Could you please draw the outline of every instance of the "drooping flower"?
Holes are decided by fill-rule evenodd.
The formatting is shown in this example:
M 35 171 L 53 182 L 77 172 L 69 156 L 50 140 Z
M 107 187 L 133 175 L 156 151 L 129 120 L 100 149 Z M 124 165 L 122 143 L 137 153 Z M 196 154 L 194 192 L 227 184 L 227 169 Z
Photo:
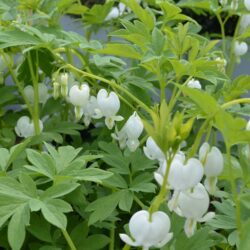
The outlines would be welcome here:
M 192 79 L 187 83 L 187 87 L 191 88 L 200 89 L 202 88 L 200 83 L 199 80 L 197 80 L 193 78 L 194 79 Z
M 38 86 L 39 99 L 39 103 L 43 103 L 42 104 L 46 103 L 47 100 L 49 96 L 48 95 L 48 90 L 47 86 L 43 83 L 39 83 Z M 28 99 L 31 104 L 35 103 L 34 102 L 34 89 L 32 85 L 27 85 L 23 90 L 25 95 Z
M 125 146 L 127 146 L 131 152 L 135 151 L 139 145 L 139 141 L 138 139 L 143 131 L 143 124 L 140 118 L 136 112 L 134 112 L 129 118 L 121 130 L 119 131 L 118 132 L 116 128 L 116 133 L 113 133 L 112 136 L 114 139 L 118 140 L 121 148 L 125 148 Z
M 129 222 L 129 228 L 132 238 L 125 234 L 120 234 L 120 238 L 127 244 L 131 246 L 142 247 L 143 250 L 147 250 L 152 247 L 159 248 L 163 247 L 165 244 L 171 240 L 173 234 L 169 233 L 170 227 L 170 220 L 167 214 L 161 211 L 154 212 L 150 217 L 149 211 L 142 210 L 135 213 L 131 218 Z
M 148 137 L 147 141 L 146 142 L 146 146 L 143 147 L 144 154 L 150 159 L 153 160 L 157 160 L 161 162 L 163 162 L 165 159 L 164 153 L 161 150 L 153 139 L 152 137 Z
M 239 1 L 237 0 L 232 0 L 231 3 L 230 7 L 231 7 L 232 10 L 236 11 L 237 10 L 239 5 Z
M 234 47 L 234 51 L 236 56 L 241 56 L 247 53 L 248 49 L 248 46 L 246 42 L 242 42 L 236 41 Z
M 87 104 L 89 97 L 90 90 L 88 85 L 87 84 L 83 84 L 79 86 L 77 85 L 72 86 L 69 92 L 69 101 L 75 106 L 83 107 Z
M 250 131 L 250 119 L 247 123 L 246 128 L 246 130 Z
M 176 208 L 175 207 L 175 212 L 179 215 L 186 218 L 186 221 L 184 226 L 184 230 L 187 236 L 190 237 L 195 233 L 196 227 L 197 222 L 204 222 L 214 217 L 215 214 L 212 212 L 207 212 L 209 205 L 209 197 L 207 192 L 204 186 L 200 183 L 198 183 L 191 191 L 191 189 L 184 191 L 180 192 L 178 199 L 178 204 Z
M 221 152 L 218 148 L 214 146 L 212 147 L 207 143 L 203 143 L 199 151 L 199 158 L 202 163 L 203 163 L 204 167 L 204 173 L 206 177 L 205 182 L 205 186 L 208 191 L 210 194 L 214 194 L 215 190 L 216 190 L 217 178 L 221 173 L 223 169 L 224 163 L 223 156 Z
M 123 117 L 121 116 L 116 116 L 116 113 L 119 111 L 120 107 L 120 101 L 116 93 L 114 92 L 113 91 L 108 94 L 108 92 L 104 89 L 100 89 L 97 95 L 97 103 L 102 114 L 105 118 L 105 122 L 106 126 L 110 129 L 112 129 L 115 123 L 115 121 L 119 121 L 123 120 Z
M 167 181 L 170 188 L 176 191 L 183 191 L 193 187 L 198 184 L 201 180 L 204 172 L 203 169 L 201 162 L 197 159 L 193 158 L 190 158 L 185 164 L 185 155 L 183 154 L 177 154 L 176 156 L 171 163 Z M 167 169 L 166 162 L 165 160 L 164 162 L 154 174 L 154 176 L 157 182 L 161 185 L 163 184 L 164 177 Z
M 109 13 L 105 19 L 105 20 L 109 21 L 108 20 L 119 18 L 118 17 L 124 13 L 126 7 L 123 3 L 119 3 L 117 7 L 112 7 L 111 11 Z
M 23 116 L 18 119 L 15 129 L 16 134 L 20 137 L 24 137 L 25 138 L 35 135 L 35 131 L 34 122 L 27 116 Z M 40 130 L 41 132 L 43 129 L 43 124 L 41 120 L 39 120 L 39 124 Z

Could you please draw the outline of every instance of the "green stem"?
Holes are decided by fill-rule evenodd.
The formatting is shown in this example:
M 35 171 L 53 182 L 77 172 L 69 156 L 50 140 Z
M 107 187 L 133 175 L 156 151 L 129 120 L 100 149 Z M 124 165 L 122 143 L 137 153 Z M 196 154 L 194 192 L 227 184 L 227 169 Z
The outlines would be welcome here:
M 74 244 L 70 236 L 67 231 L 68 230 L 61 230 L 63 234 L 65 239 L 67 242 L 67 243 L 71 250 L 77 250 L 77 249 Z
M 238 231 L 239 232 L 240 232 L 241 226 L 241 215 L 239 197 L 238 198 L 237 187 L 235 181 L 235 180 L 232 163 L 231 158 L 231 148 L 229 144 L 229 143 L 226 142 L 226 154 L 229 167 L 229 171 L 231 187 L 234 201 L 236 206 L 236 212 L 235 210 L 236 216 L 236 223 Z
M 233 38 L 231 42 L 230 54 L 228 62 L 229 62 L 227 70 L 227 73 L 229 77 L 233 77 L 232 76 L 234 69 L 236 61 L 236 57 L 234 51 L 235 42 L 237 39 L 237 37 L 239 30 L 241 20 L 241 16 L 240 16 L 237 24 L 236 27 Z
M 222 109 L 226 109 L 230 107 L 231 106 L 235 105 L 236 104 L 246 103 L 250 103 L 250 98 L 242 98 L 238 99 L 225 103 L 222 105 L 221 106 Z
M 165 176 L 164 174 L 163 182 L 161 186 L 160 192 L 158 194 L 155 198 L 149 209 L 150 217 L 156 210 L 157 212 L 162 202 L 164 201 L 168 191 L 170 190 L 167 187 L 167 182 L 170 169 L 171 164 L 173 159 L 175 155 L 174 153 L 169 159 L 167 159 L 167 155 L 165 156 L 167 164 L 166 169 Z
M 226 39 L 225 32 L 224 24 L 219 13 L 216 13 L 216 16 L 219 22 L 221 30 L 222 40 L 222 45 L 223 53 L 225 56 L 226 52 L 226 42 L 225 37 Z
M 133 197 L 134 201 L 143 209 L 146 209 L 147 207 L 148 206 L 144 205 L 142 201 L 134 194 Z
M 35 130 L 35 134 L 38 135 L 40 134 L 39 116 L 39 91 L 38 82 L 38 78 L 33 69 L 31 54 L 32 53 L 28 52 L 28 56 L 27 56 L 29 68 L 32 80 L 32 82 L 34 90 L 34 102 L 33 119 Z M 36 55 L 36 61 L 38 60 L 37 53 Z M 38 67 L 38 62 L 36 66 Z
M 112 226 L 110 232 L 110 239 L 109 250 L 114 250 L 115 248 L 115 222 L 112 222 Z

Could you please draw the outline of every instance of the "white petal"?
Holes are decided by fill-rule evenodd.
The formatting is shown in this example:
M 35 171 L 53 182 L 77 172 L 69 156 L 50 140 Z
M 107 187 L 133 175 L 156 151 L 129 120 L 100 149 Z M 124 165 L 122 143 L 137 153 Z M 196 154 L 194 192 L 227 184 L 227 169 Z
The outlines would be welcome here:
M 208 213 L 204 215 L 201 219 L 197 220 L 200 222 L 205 222 L 209 220 L 210 220 L 215 217 L 215 213 L 213 212 L 208 212 Z
M 154 177 L 157 182 L 160 186 L 163 184 L 163 176 L 160 174 L 156 172 L 154 172 Z
M 155 247 L 160 248 L 164 246 L 166 244 L 172 239 L 173 235 L 173 233 L 169 233 L 165 235 L 167 236 L 159 243 L 155 245 Z
M 143 124 L 140 118 L 135 111 L 129 118 L 126 123 L 124 127 L 128 138 L 133 139 L 138 139 L 141 134 L 143 131 Z
M 122 241 L 131 246 L 139 246 L 138 243 L 137 243 L 130 238 L 127 234 L 119 234 L 120 237 Z
M 212 195 L 216 192 L 217 186 L 216 187 L 217 182 L 217 178 L 215 177 L 207 177 L 204 182 L 205 187 L 206 189 L 209 193 L 210 194 Z
M 186 235 L 188 236 L 186 237 L 190 237 L 193 236 L 194 233 L 196 229 L 196 226 L 197 222 L 195 220 L 191 219 L 186 219 L 184 226 L 184 230 Z

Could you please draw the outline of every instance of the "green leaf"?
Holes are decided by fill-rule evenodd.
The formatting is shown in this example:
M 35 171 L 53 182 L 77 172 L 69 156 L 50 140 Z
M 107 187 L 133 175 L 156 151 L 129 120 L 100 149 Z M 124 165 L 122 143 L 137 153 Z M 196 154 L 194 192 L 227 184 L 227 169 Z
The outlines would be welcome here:
M 23 142 L 18 144 L 14 146 L 10 149 L 10 154 L 6 167 L 6 169 L 12 164 L 14 160 L 16 160 L 18 156 L 22 153 L 30 142 L 31 140 L 31 138 L 28 138 L 23 141 Z
M 25 238 L 25 226 L 27 226 L 29 222 L 29 218 L 30 214 L 29 213 L 29 209 L 27 205 L 22 205 L 24 206 L 19 207 L 19 209 L 15 212 L 10 221 L 8 227 L 8 240 L 10 245 L 13 250 L 17 250 L 21 249 L 22 246 Z
M 133 192 L 132 192 L 128 190 L 123 190 L 121 194 L 121 198 L 119 202 L 119 208 L 124 211 L 130 212 L 132 206 L 133 200 Z
M 55 165 L 53 161 L 50 156 L 46 153 L 40 153 L 35 150 L 31 149 L 28 149 L 26 150 L 28 159 L 34 166 L 24 166 L 27 168 L 36 172 L 38 172 L 52 179 L 53 179 L 53 177 L 56 173 Z
M 36 184 L 30 176 L 24 173 L 21 173 L 19 176 L 19 180 L 22 185 L 26 191 L 31 197 L 37 197 L 38 193 L 37 192 Z
M 8 150 L 4 148 L 0 148 L 0 167 L 2 171 L 5 171 L 6 169 L 7 163 L 10 156 L 10 154 Z
M 11 47 L 15 46 L 19 46 L 36 45 L 40 44 L 42 41 L 38 38 L 33 35 L 30 35 L 30 34 L 20 30 L 15 29 L 17 30 L 10 30 L 12 31 L 5 30 L 1 30 L 0 33 L 0 48 L 2 49 Z
M 140 60 L 142 56 L 135 48 L 133 45 L 127 44 L 112 43 L 108 43 L 105 48 L 101 49 L 96 51 L 97 53 L 114 55 L 129 58 L 136 59 Z
M 131 9 L 138 19 L 139 19 L 151 30 L 154 28 L 155 24 L 155 19 L 153 13 L 149 10 L 151 9 L 143 9 L 140 5 L 136 0 L 121 0 L 125 5 Z
M 48 203 L 44 203 L 41 208 L 41 211 L 44 217 L 48 222 L 57 227 L 63 230 L 65 230 L 67 225 L 67 218 L 64 214 L 64 212 L 69 212 L 69 207 L 68 203 L 67 203 L 62 200 L 50 200 L 46 202 Z M 65 203 L 67 204 L 65 207 Z M 58 206 L 59 204 L 59 208 Z
M 112 167 L 113 171 L 114 171 L 120 174 L 129 174 L 130 170 L 129 169 L 129 159 L 126 159 L 123 155 L 121 151 L 118 147 L 118 146 L 112 143 L 100 142 L 99 143 L 99 147 L 106 152 L 107 152 L 102 159 L 105 163 Z
M 50 187 L 41 195 L 41 199 L 54 198 L 58 198 L 62 196 L 66 195 L 74 191 L 80 184 L 71 182 L 66 182 L 62 183 L 56 184 Z
M 110 242 L 110 238 L 102 234 L 95 234 L 88 237 L 88 238 L 83 240 L 82 245 L 78 248 L 76 249 L 83 250 L 95 250 L 104 249 L 106 245 Z
M 91 203 L 87 206 L 86 211 L 89 212 L 93 211 L 90 216 L 88 223 L 88 225 L 91 225 L 98 221 L 102 221 L 112 214 L 113 210 L 114 211 L 118 204 L 121 198 L 121 191 L 120 191 L 113 193 L 110 195 L 100 198 L 95 201 Z
M 153 179 L 153 175 L 149 173 L 145 172 L 146 173 L 143 173 L 134 178 L 131 184 L 129 189 L 135 192 L 145 192 L 154 193 L 156 188 L 155 184 L 151 183 L 151 182 Z
M 250 227 L 250 220 L 248 219 L 243 225 L 242 229 L 241 229 L 239 245 L 239 250 L 248 250 L 250 245 L 250 239 L 249 235 Z

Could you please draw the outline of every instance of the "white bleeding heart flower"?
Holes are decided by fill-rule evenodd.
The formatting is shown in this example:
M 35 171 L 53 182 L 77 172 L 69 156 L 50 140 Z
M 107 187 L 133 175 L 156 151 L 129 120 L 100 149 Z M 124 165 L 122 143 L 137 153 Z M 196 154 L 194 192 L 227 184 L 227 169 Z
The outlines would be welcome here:
M 87 84 L 83 84 L 79 86 L 77 85 L 75 85 L 70 88 L 69 95 L 69 101 L 75 106 L 84 107 L 87 103 L 89 98 L 90 92 L 89 86 Z
M 119 18 L 118 17 L 124 13 L 126 7 L 123 3 L 119 3 L 117 7 L 112 7 L 111 11 L 109 13 L 105 19 L 105 20 L 109 21 L 108 20 Z
M 146 146 L 143 147 L 144 154 L 150 159 L 153 160 L 157 160 L 161 162 L 163 162 L 165 159 L 164 153 L 161 150 L 153 139 L 152 137 L 148 137 L 147 141 L 146 142 Z
M 139 141 L 138 139 L 141 134 L 143 131 L 143 124 L 140 118 L 136 112 L 134 112 L 129 118 L 121 130 L 119 131 L 118 132 L 116 128 L 116 132 L 112 134 L 112 137 L 117 140 L 119 141 L 120 146 L 122 149 L 126 147 L 124 146 L 127 146 L 131 152 L 134 152 L 137 148 L 139 145 Z
M 170 241 L 173 235 L 172 233 L 169 233 L 171 224 L 168 216 L 166 213 L 159 211 L 153 213 L 150 218 L 149 211 L 142 210 L 135 213 L 131 218 L 129 222 L 129 228 L 132 238 L 125 234 L 119 234 L 120 238 L 127 244 L 131 246 L 139 247 L 140 246 L 143 250 L 147 250 L 152 247 L 157 248 L 163 247 L 166 243 Z
M 192 79 L 187 83 L 187 87 L 197 89 L 201 89 L 202 87 L 199 80 L 193 79 Z
M 115 121 L 119 121 L 123 120 L 123 117 L 119 116 L 116 116 L 116 113 L 119 111 L 120 107 L 120 101 L 116 93 L 112 91 L 113 92 L 108 93 L 105 89 L 100 89 L 97 95 L 97 103 L 102 114 L 105 118 L 105 122 L 106 126 L 110 129 L 112 129 L 115 123 Z
M 246 9 L 250 11 L 250 0 L 244 0 L 244 4 L 246 8 Z
M 45 104 L 49 96 L 48 95 L 48 90 L 47 86 L 43 83 L 39 83 L 38 86 L 39 102 L 40 103 Z M 34 89 L 32 85 L 27 85 L 23 90 L 25 95 L 28 99 L 31 104 L 34 104 Z
M 176 156 L 171 163 L 167 181 L 170 188 L 175 190 L 176 191 L 182 191 L 193 187 L 198 184 L 201 180 L 204 172 L 202 164 L 198 159 L 192 158 L 190 158 L 185 164 L 185 156 L 182 154 L 177 154 Z M 161 185 L 163 184 L 164 177 L 166 172 L 166 161 L 164 161 L 164 162 L 154 174 L 154 176 L 157 182 Z
M 18 119 L 15 129 L 16 134 L 20 137 L 24 137 L 25 138 L 35 135 L 35 129 L 33 121 L 27 116 L 23 116 Z M 41 120 L 39 120 L 39 124 L 40 130 L 41 132 L 43 129 L 43 124 Z
M 199 158 L 202 163 L 203 163 L 204 167 L 204 173 L 206 177 L 205 184 L 206 187 L 209 193 L 213 195 L 216 190 L 217 178 L 221 173 L 223 171 L 224 161 L 223 156 L 221 152 L 218 148 L 214 146 L 212 147 L 207 143 L 203 143 L 199 151 Z
M 209 197 L 207 192 L 204 186 L 200 183 L 199 183 L 192 189 L 180 192 L 178 199 L 178 205 L 175 211 L 177 214 L 186 218 L 186 221 L 184 226 L 184 230 L 187 236 L 190 237 L 195 233 L 196 227 L 197 222 L 204 222 L 209 220 L 215 216 L 214 212 L 207 212 L 209 205 Z
M 246 42 L 242 42 L 236 41 L 234 47 L 234 51 L 236 56 L 241 56 L 247 53 L 248 49 L 248 46 Z

